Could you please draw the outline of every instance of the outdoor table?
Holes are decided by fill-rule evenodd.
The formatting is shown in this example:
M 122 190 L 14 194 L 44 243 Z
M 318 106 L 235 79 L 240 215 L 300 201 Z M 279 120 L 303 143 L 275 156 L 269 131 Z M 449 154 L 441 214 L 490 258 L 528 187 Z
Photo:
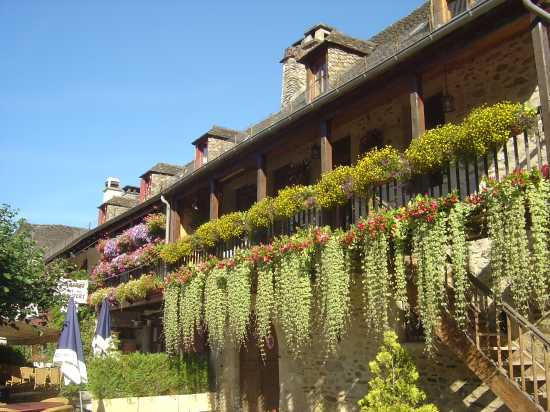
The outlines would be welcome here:
M 63 402 L 51 402 L 31 402 L 11 404 L 0 405 L 0 408 L 6 408 L 15 410 L 20 411 L 29 412 L 42 411 L 48 408 L 58 407 L 65 405 Z

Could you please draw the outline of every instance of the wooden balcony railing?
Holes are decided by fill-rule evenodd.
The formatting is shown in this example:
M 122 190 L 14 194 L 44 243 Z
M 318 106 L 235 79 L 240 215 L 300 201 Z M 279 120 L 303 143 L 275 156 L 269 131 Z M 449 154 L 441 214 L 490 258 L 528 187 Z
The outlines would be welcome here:
M 112 277 L 108 277 L 104 282 L 104 287 L 115 287 L 132 279 L 139 279 L 143 275 L 151 274 L 159 279 L 164 280 L 164 271 L 165 263 L 160 259 L 149 265 L 140 266 Z
M 467 333 L 472 343 L 488 358 L 525 392 L 532 398 L 534 403 L 547 411 L 549 410 L 548 399 L 550 399 L 550 373 L 549 360 L 550 340 L 538 329 L 512 307 L 495 296 L 493 292 L 473 275 L 469 274 L 471 285 L 470 317 Z

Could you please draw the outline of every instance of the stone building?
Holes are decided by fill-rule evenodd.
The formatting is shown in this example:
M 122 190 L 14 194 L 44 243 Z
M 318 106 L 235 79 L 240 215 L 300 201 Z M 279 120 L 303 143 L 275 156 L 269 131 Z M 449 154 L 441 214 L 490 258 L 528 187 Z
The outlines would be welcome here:
M 336 166 L 357 164 L 362 136 L 373 130 L 381 131 L 382 143 L 403 152 L 417 136 L 437 125 L 462 122 L 473 108 L 505 101 L 529 104 L 538 109 L 540 130 L 550 130 L 548 60 L 547 1 L 530 6 L 520 0 L 431 0 L 369 39 L 355 39 L 323 23 L 316 24 L 283 52 L 281 110 L 239 132 L 216 125 L 194 141 L 194 158 L 181 167 L 159 163 L 141 176 L 140 202 L 57 251 L 56 256 L 80 255 L 104 233 L 117 234 L 155 209 L 166 211 L 170 242 L 193 233 L 198 224 L 241 209 L 241 200 L 253 196 L 258 201 L 291 184 L 289 171 L 307 165 L 311 185 Z M 272 333 L 274 340 L 268 363 L 264 363 L 251 335 L 247 348 L 232 347 L 230 341 L 219 355 L 211 355 L 219 411 L 231 411 L 264 409 L 286 411 L 336 411 L 358 411 L 357 401 L 365 396 L 372 374 L 367 364 L 374 358 L 381 339 L 370 331 L 361 315 L 363 303 L 359 287 L 351 288 L 351 315 L 336 355 L 325 358 L 312 338 L 311 345 L 297 355 L 290 350 L 280 325 L 275 321 Z M 419 386 L 427 393 L 427 399 L 443 411 L 490 410 L 540 410 L 547 380 L 539 381 L 534 397 L 527 394 L 527 384 L 522 389 L 477 347 L 449 325 L 444 329 L 432 355 L 425 354 L 419 330 L 411 331 L 399 301 L 393 304 L 392 326 L 411 355 L 420 375 Z M 396 207 L 407 203 L 417 193 L 427 193 L 433 197 L 445 196 L 454 188 L 463 196 L 477 192 L 481 173 L 504 176 L 517 167 L 525 169 L 548 164 L 548 145 L 542 132 L 511 142 L 465 168 L 451 165 L 445 173 L 435 173 L 417 178 L 411 193 L 382 184 L 376 193 L 380 203 Z M 486 284 L 491 274 L 490 242 L 486 237 L 469 243 L 469 271 Z M 324 211 L 315 217 L 334 228 L 345 228 L 365 214 L 365 204 L 355 200 L 342 207 Z M 134 316 L 161 317 L 161 300 L 123 305 L 118 316 L 127 324 Z M 231 255 L 232 247 L 249 245 L 235 238 L 230 246 L 220 243 L 210 250 L 197 251 L 188 262 L 201 262 L 209 252 L 222 259 Z M 307 219 L 303 217 L 271 226 L 269 236 L 277 235 Z M 151 346 L 146 327 L 139 333 L 141 351 Z M 162 279 L 166 273 L 160 269 L 156 272 Z

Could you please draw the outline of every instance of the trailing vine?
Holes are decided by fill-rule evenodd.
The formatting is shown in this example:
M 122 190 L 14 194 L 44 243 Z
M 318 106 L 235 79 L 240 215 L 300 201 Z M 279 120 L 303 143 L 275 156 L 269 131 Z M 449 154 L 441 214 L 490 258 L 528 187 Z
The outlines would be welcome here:
M 349 266 L 346 268 L 345 255 L 341 244 L 336 237 L 331 237 L 326 243 L 319 246 L 318 252 L 318 258 L 316 262 L 316 283 L 319 309 L 318 314 L 321 326 L 321 333 L 325 340 L 328 352 L 335 352 L 337 348 L 340 334 L 344 327 L 345 321 L 349 311 L 350 298 L 349 294 L 350 278 Z
M 443 301 L 444 292 L 443 281 L 445 264 L 447 253 L 448 237 L 446 229 L 447 219 L 447 212 L 443 210 L 438 210 L 438 204 L 435 199 L 417 198 L 417 201 L 410 212 L 415 217 L 411 219 L 412 249 L 415 272 L 415 277 L 418 299 L 418 310 L 426 332 L 426 346 L 431 347 L 433 339 L 433 328 L 438 326 L 438 318 L 440 313 L 439 306 Z
M 446 198 L 453 202 L 449 212 L 448 221 L 448 225 L 451 254 L 451 258 L 453 270 L 453 284 L 455 295 L 455 318 L 462 329 L 466 326 L 466 316 L 467 302 L 465 298 L 468 282 L 466 263 L 467 253 L 465 229 L 468 210 L 467 204 L 457 202 L 457 195 L 451 194 Z
M 181 295 L 179 309 L 179 313 L 182 347 L 188 351 L 193 349 L 195 333 L 196 330 L 201 330 L 201 323 L 203 316 L 203 311 L 205 274 L 199 270 L 193 277 L 182 284 Z
M 535 298 L 541 308 L 548 303 L 549 296 L 547 287 L 550 258 L 548 248 L 548 234 L 549 232 L 548 223 L 550 219 L 548 200 L 550 193 L 550 186 L 548 180 L 543 178 L 539 171 L 533 170 L 530 177 L 532 184 L 526 186 L 526 196 L 531 217 L 531 231 L 532 249 L 531 264 L 530 268 L 532 275 L 535 292 Z
M 218 351 L 224 348 L 225 338 L 225 332 L 228 310 L 227 281 L 227 267 L 213 267 L 206 277 L 204 293 L 204 306 L 205 310 L 204 317 L 205 323 L 209 333 L 209 342 L 211 347 Z
M 240 261 L 236 262 L 233 258 L 227 262 L 228 271 L 227 282 L 227 294 L 231 297 L 227 301 L 228 314 L 229 320 L 229 332 L 233 339 L 235 345 L 239 347 L 244 343 L 246 335 L 246 328 L 249 320 L 251 299 L 250 291 L 251 287 L 251 280 L 248 262 Z
M 275 291 L 277 306 L 277 319 L 281 324 L 285 334 L 288 345 L 295 353 L 299 353 L 301 346 L 307 342 L 310 330 L 310 314 L 312 302 L 312 292 L 310 276 L 311 266 L 311 254 L 305 249 L 294 250 L 289 240 L 285 238 L 281 247 L 282 252 L 276 266 L 276 278 Z
M 272 320 L 275 309 L 275 296 L 274 283 L 273 262 L 266 256 L 257 263 L 257 286 L 256 303 L 255 307 L 256 311 L 256 332 L 262 356 L 265 356 L 265 341 L 270 332 Z
M 369 327 L 371 327 L 377 332 L 388 329 L 388 314 L 390 294 L 390 287 L 388 265 L 388 254 L 389 248 L 386 222 L 383 215 L 379 214 L 377 215 L 369 215 L 366 222 L 368 229 L 363 240 L 363 248 L 361 252 L 363 275 L 363 291 L 365 306 L 365 314 Z
M 183 284 L 179 282 L 170 282 L 165 285 L 164 308 L 164 330 L 163 330 L 165 338 L 166 349 L 168 353 L 174 353 L 179 350 L 180 334 L 179 312 L 178 310 L 180 299 L 180 295 Z
M 407 282 L 405 270 L 405 244 L 407 237 L 408 226 L 401 213 L 397 213 L 394 217 L 394 224 L 392 228 L 393 252 L 394 281 L 395 297 L 395 301 L 402 301 L 404 313 L 409 314 L 409 304 L 407 294 Z

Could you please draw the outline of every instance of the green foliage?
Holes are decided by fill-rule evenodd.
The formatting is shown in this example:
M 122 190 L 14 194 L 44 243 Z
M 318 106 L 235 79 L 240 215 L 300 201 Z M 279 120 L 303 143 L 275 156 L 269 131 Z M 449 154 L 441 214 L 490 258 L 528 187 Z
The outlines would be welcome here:
M 425 394 L 415 386 L 415 382 L 418 378 L 418 373 L 407 352 L 397 342 L 397 335 L 392 331 L 386 331 L 384 335 L 384 344 L 380 347 L 375 361 L 369 363 L 370 368 L 375 377 L 369 382 L 370 390 L 365 397 L 358 402 L 361 412 L 420 411 L 429 412 L 438 410 L 434 405 L 426 405 L 416 408 L 417 404 L 425 399 Z
M 464 133 L 462 125 L 455 125 L 448 123 L 426 131 L 412 140 L 405 152 L 406 156 L 409 160 L 413 169 L 417 173 L 423 173 L 427 171 L 440 169 L 453 159 L 459 140 Z
M 344 324 L 349 312 L 350 298 L 349 294 L 350 280 L 350 269 L 345 258 L 343 246 L 336 237 L 331 237 L 327 242 L 318 246 L 316 266 L 317 288 L 317 308 L 318 320 L 321 326 L 321 334 L 328 345 L 327 350 L 332 353 L 336 351 L 339 337 L 344 328 Z
M 35 249 L 35 246 L 28 231 L 25 227 L 23 219 L 15 220 L 17 212 L 5 204 L 0 209 L 0 317 L 3 318 L 2 322 L 24 317 L 30 310 L 26 308 L 31 304 L 37 305 L 39 311 L 44 312 L 59 302 L 59 296 L 55 294 L 60 274 L 54 271 L 48 271 L 43 261 L 43 251 Z
M 275 270 L 276 276 L 275 293 L 277 305 L 277 320 L 281 325 L 286 337 L 288 346 L 296 353 L 308 341 L 311 323 L 310 317 L 312 302 L 312 290 L 310 277 L 311 269 L 311 252 L 307 249 L 295 250 L 289 247 L 279 256 Z M 281 240 L 283 244 L 288 244 L 289 239 L 285 236 Z
M 315 191 L 318 203 L 323 207 L 329 208 L 335 205 L 344 205 L 349 198 L 351 192 L 346 184 L 349 180 L 353 169 L 349 166 L 339 166 L 322 175 L 320 181 L 315 186 Z
M 246 327 L 249 321 L 251 300 L 250 294 L 251 284 L 250 266 L 243 264 L 235 264 L 235 260 L 230 260 L 231 265 L 227 267 L 230 268 L 230 274 L 227 278 L 227 291 L 228 297 L 227 301 L 228 313 L 228 318 L 229 322 L 228 331 L 235 345 L 239 347 L 244 343 L 246 335 Z
M 208 339 L 212 347 L 222 351 L 225 341 L 225 330 L 228 313 L 227 276 L 227 267 L 216 267 L 211 270 L 206 279 L 204 291 L 204 319 L 209 335 Z
M 182 257 L 191 255 L 195 248 L 195 237 L 191 236 L 186 236 L 173 242 L 167 243 L 161 252 L 160 256 L 163 260 L 169 263 L 174 263 L 178 261 Z
M 275 210 L 273 198 L 267 197 L 252 205 L 247 214 L 247 219 L 252 227 L 266 227 L 274 221 L 276 215 Z
M 306 209 L 311 206 L 310 200 L 313 195 L 313 190 L 311 186 L 293 185 L 280 190 L 279 190 L 278 195 L 274 200 L 273 204 L 275 209 L 275 213 L 278 219 L 284 219 L 292 216 L 298 212 Z
M 88 387 L 95 399 L 106 399 L 130 397 L 158 396 L 206 392 L 208 388 L 208 368 L 206 355 L 201 353 L 181 355 L 171 358 L 164 353 L 147 354 L 135 353 L 115 357 L 93 358 L 87 365 L 88 379 L 89 377 Z
M 491 257 L 492 276 L 496 291 L 501 292 L 506 278 L 509 283 L 513 298 L 521 310 L 526 311 L 530 308 L 529 298 L 533 297 L 541 308 L 548 300 L 547 278 L 549 257 L 547 248 L 549 215 L 547 203 L 549 195 L 549 185 L 537 169 L 530 172 L 517 170 L 500 181 L 491 178 L 485 179 L 486 189 L 483 193 L 489 236 L 492 242 Z M 526 228 L 526 205 L 531 213 L 531 237 L 533 241 L 533 251 L 529 250 Z
M 257 264 L 257 285 L 256 304 L 255 308 L 256 312 L 256 332 L 262 355 L 265 355 L 265 344 L 267 336 L 270 334 L 271 326 L 271 322 L 275 312 L 274 268 L 273 261 L 261 259 Z

